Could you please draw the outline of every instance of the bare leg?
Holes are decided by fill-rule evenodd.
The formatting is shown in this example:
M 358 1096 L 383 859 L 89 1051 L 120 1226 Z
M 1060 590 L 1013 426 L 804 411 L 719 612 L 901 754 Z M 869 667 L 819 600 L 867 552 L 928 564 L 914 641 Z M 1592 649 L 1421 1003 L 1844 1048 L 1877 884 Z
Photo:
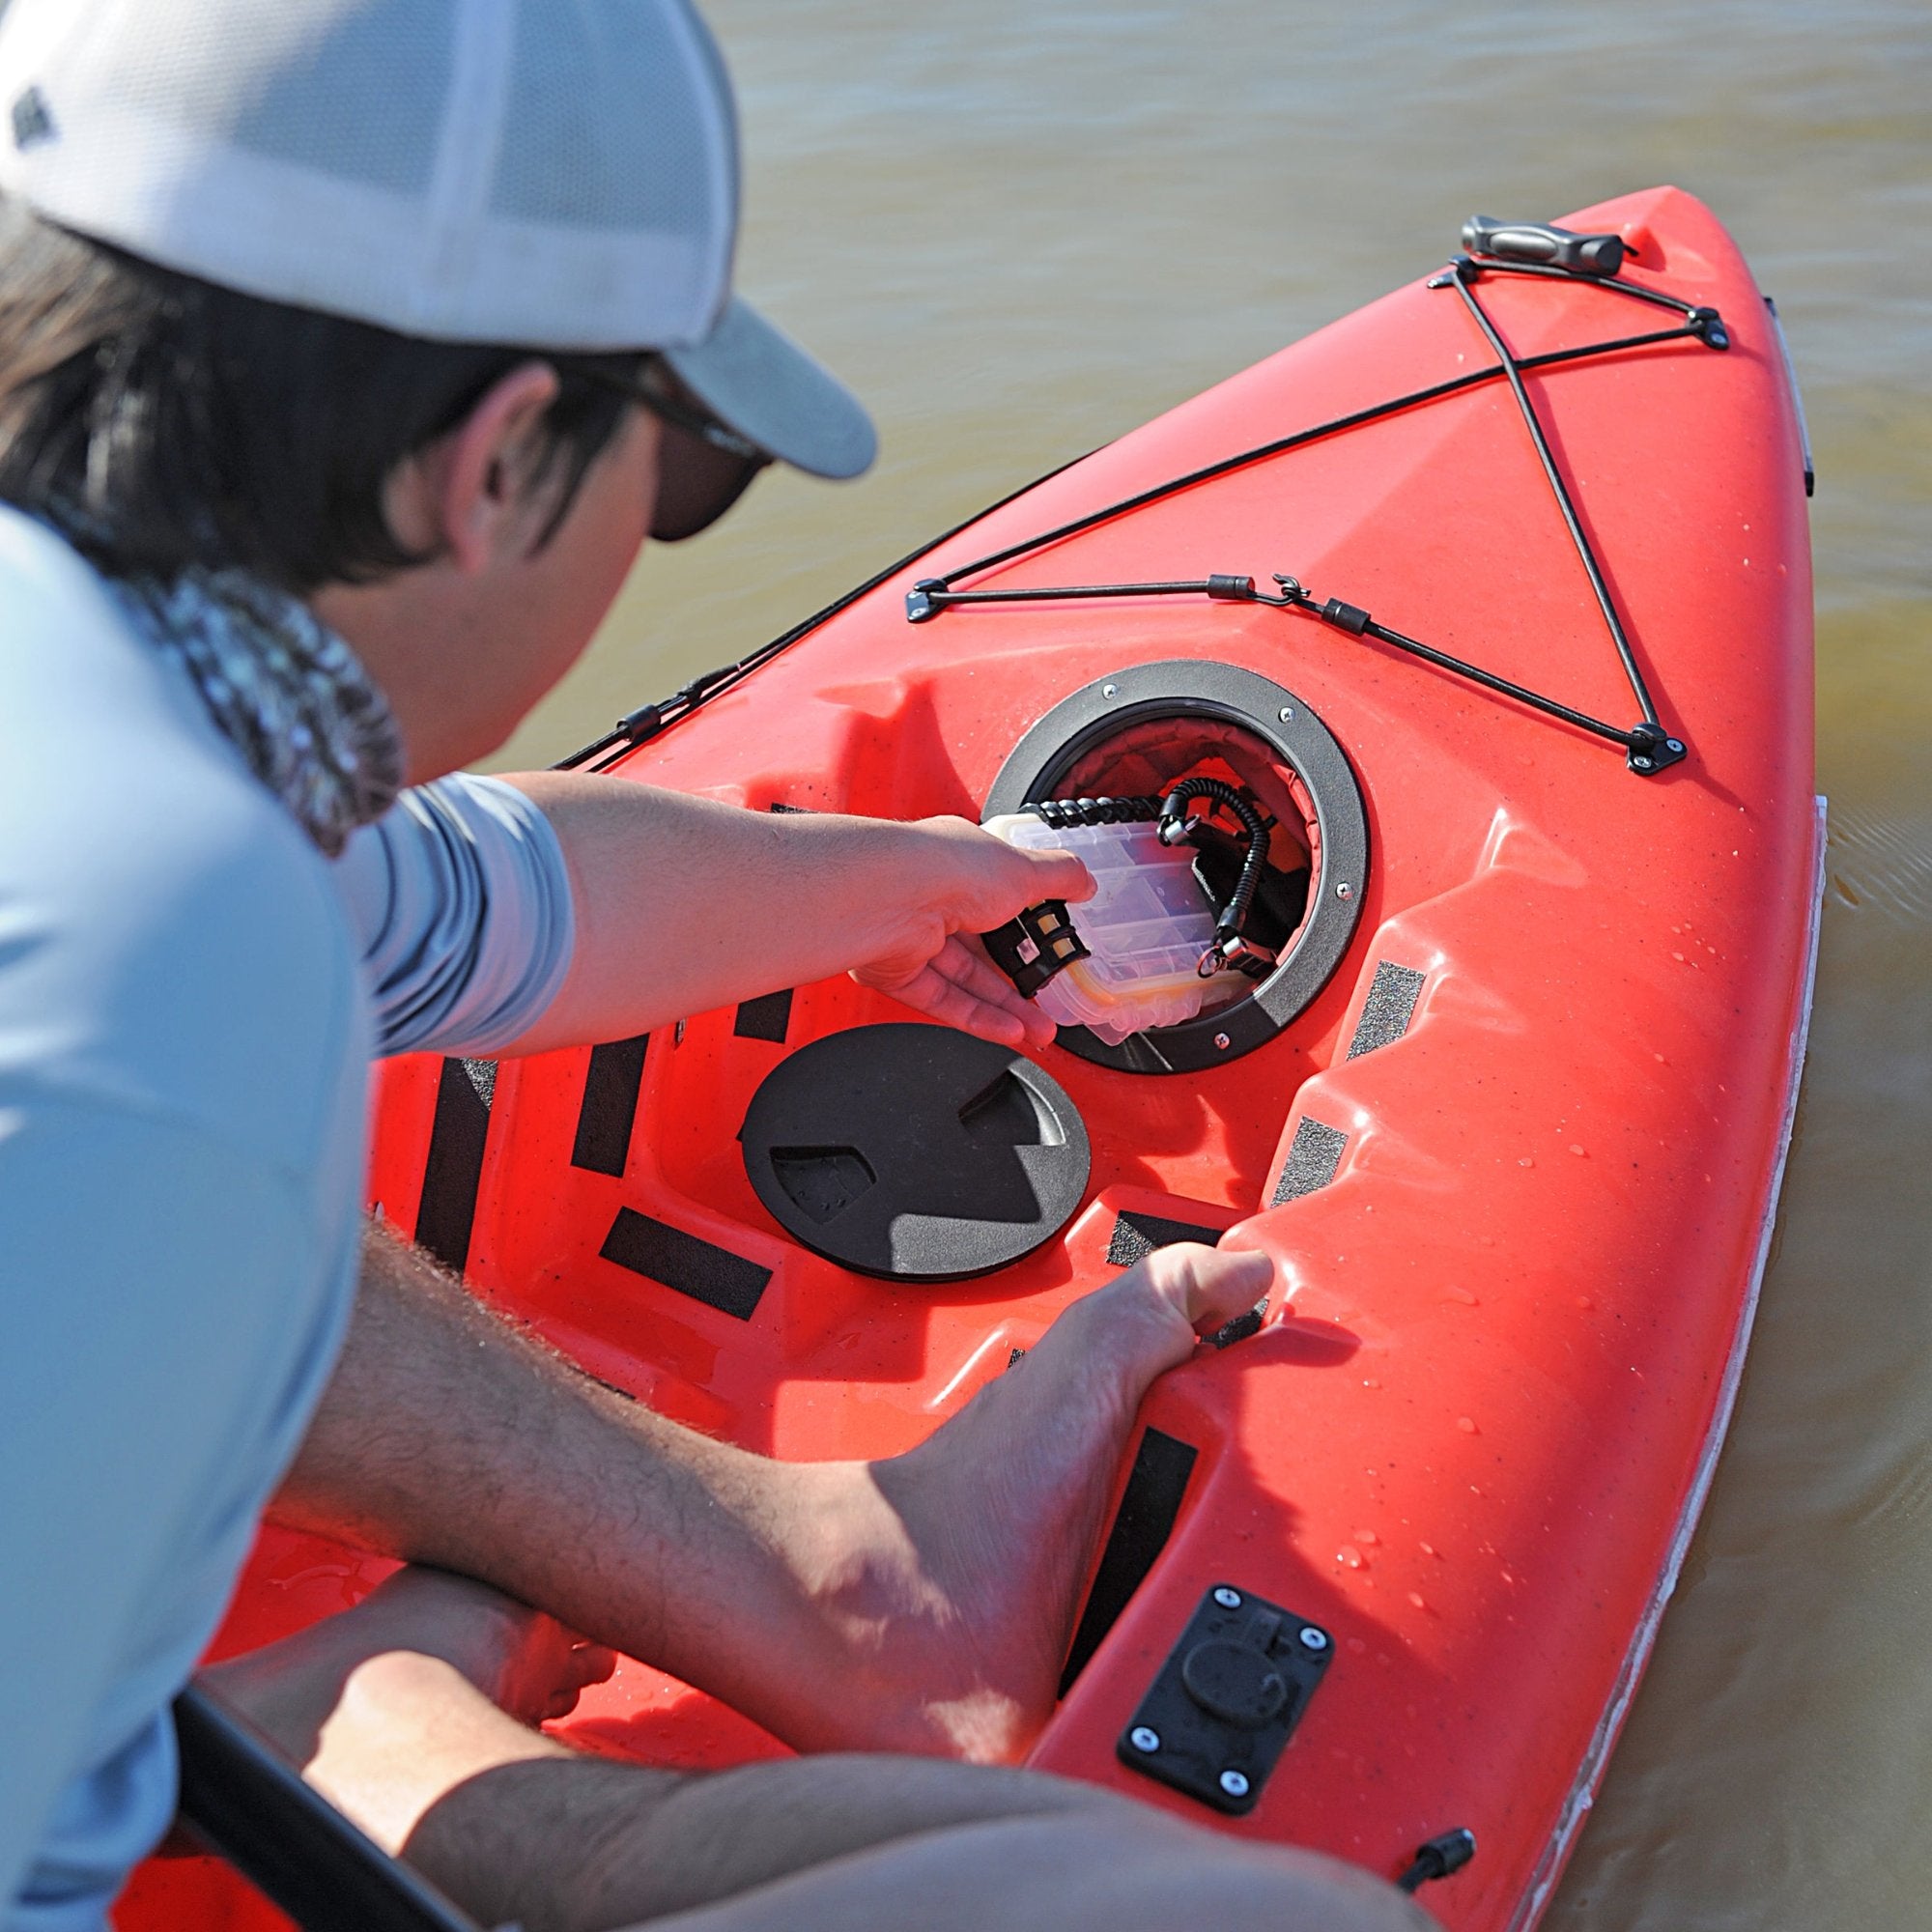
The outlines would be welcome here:
M 1004 1932 L 1438 1932 L 1437 1923 L 1399 1892 L 1345 1865 L 1313 1855 L 1237 1845 L 1191 1831 L 1151 1834 L 1139 1820 L 1085 1813 L 957 1827 L 921 1835 L 816 1867 L 696 1911 L 650 1920 L 652 1932 L 985 1932 L 989 1926 Z
M 509 1691 L 536 1711 L 566 1703 L 601 1664 L 541 1619 L 458 1579 L 406 1573 L 357 1609 L 209 1674 L 210 1686 L 303 1762 L 305 1776 L 390 1850 L 403 1855 L 486 1923 L 514 1918 L 531 1932 L 597 1932 L 647 1920 L 698 1932 L 759 1932 L 765 1926 L 981 1932 L 987 1924 L 1065 1932 L 1264 1927 L 1270 1932 L 1399 1932 L 1430 1923 L 1389 1888 L 1305 1853 L 1260 1851 L 1202 1833 L 1090 1787 L 1032 1774 L 915 1760 L 834 1756 L 692 1777 L 576 1756 L 500 1712 L 478 1687 Z
M 778 1463 L 683 1430 L 592 1382 L 495 1318 L 416 1252 L 380 1235 L 370 1240 L 356 1317 L 340 1367 L 277 1509 L 288 1520 L 484 1580 L 717 1695 L 801 1749 L 886 1748 L 997 1761 L 1017 1756 L 1048 1717 L 1105 1502 L 1148 1384 L 1271 1286 L 1268 1258 L 1182 1245 L 1164 1250 L 1067 1309 L 1032 1352 L 915 1452 L 881 1463 Z

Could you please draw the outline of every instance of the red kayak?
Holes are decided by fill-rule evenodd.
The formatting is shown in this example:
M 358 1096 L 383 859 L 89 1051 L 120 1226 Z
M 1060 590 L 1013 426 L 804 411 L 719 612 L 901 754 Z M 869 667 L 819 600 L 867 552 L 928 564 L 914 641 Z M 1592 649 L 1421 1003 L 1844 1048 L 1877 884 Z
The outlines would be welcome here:
M 1594 207 L 1551 229 L 1474 224 L 1457 259 L 1022 493 L 733 670 L 636 716 L 589 760 L 620 777 L 772 810 L 1106 822 L 1217 784 L 1193 793 L 1209 912 L 1252 855 L 1261 879 L 1239 954 L 1195 1017 L 1114 1041 L 1075 1026 L 1036 1061 L 992 1067 L 847 980 L 805 986 L 631 1040 L 497 1065 L 406 1060 L 385 1070 L 371 1188 L 384 1212 L 599 1376 L 670 1415 L 786 1459 L 889 1455 L 918 1442 L 1037 1339 L 1061 1308 L 1154 1245 L 1241 1227 L 1278 1258 L 1293 1293 L 1283 1319 L 1164 1378 L 1146 1402 L 1070 1653 L 1064 1699 L 1029 1761 L 1239 1835 L 1317 1847 L 1396 1879 L 1435 1841 L 1428 1907 L 1465 1932 L 1533 1925 L 1585 1817 L 1684 1557 L 1729 1418 L 1772 1230 L 1810 1009 L 1822 835 L 1812 766 L 1812 629 L 1803 421 L 1773 311 L 1721 226 L 1690 196 L 1663 188 Z M 721 1766 L 782 1748 L 704 1695 L 629 1662 L 559 1732 L 661 1763 Z M 270 1529 L 221 1644 L 257 1642 L 351 1601 L 384 1566 Z M 148 1867 L 119 1916 L 122 1929 L 275 1923 L 217 1867 Z M 1056 972 L 1052 925 L 1014 946 Z

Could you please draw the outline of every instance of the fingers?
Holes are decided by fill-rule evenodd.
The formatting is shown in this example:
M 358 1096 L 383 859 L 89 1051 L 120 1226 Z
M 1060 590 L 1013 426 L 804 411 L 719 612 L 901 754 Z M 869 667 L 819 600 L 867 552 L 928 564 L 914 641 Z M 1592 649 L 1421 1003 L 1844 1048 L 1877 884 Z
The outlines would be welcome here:
M 618 1659 L 617 1653 L 611 1647 L 583 1639 L 574 1649 L 570 1673 L 582 1688 L 608 1681 L 615 1674 Z
M 1021 1016 L 978 999 L 929 964 L 905 983 L 884 989 L 902 1004 L 932 1018 L 1003 1046 L 1018 1048 L 1027 1043 L 1027 1031 Z
M 583 1690 L 607 1681 L 615 1673 L 618 1655 L 607 1646 L 580 1639 L 574 1645 L 544 1705 L 541 1720 L 548 1721 L 567 1716 L 576 1708 Z
M 1070 853 L 1055 850 L 1027 853 L 1035 873 L 1034 897 L 1027 902 L 1031 904 L 1046 899 L 1056 899 L 1071 903 L 1082 902 L 1094 896 L 1098 887 L 1085 864 Z
M 1209 1334 L 1252 1309 L 1263 1296 L 1270 1294 L 1275 1281 L 1275 1265 L 1268 1254 L 1256 1250 L 1222 1251 L 1195 1243 L 1178 1243 L 1158 1250 L 1140 1264 L 1153 1291 L 1179 1312 L 1198 1334 Z
M 1050 1045 L 1055 1036 L 1054 1023 L 983 956 L 975 945 L 954 934 L 926 964 L 905 980 L 891 984 L 875 972 L 862 969 L 854 977 L 932 1018 L 1000 1045 L 1017 1048 Z
M 1021 994 L 1008 976 L 990 962 L 978 939 L 954 934 L 933 962 L 934 969 L 985 1008 L 1018 1020 L 1023 1032 L 1020 1043 L 1039 1048 L 1052 1044 L 1058 1032 L 1055 1022 L 1032 1000 Z

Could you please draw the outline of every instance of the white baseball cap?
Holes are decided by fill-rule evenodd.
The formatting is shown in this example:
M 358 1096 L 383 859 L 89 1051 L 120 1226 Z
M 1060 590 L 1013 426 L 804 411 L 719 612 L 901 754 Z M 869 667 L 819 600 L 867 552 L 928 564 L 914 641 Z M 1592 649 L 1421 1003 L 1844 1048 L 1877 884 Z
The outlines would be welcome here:
M 729 292 L 738 203 L 737 133 L 730 86 L 715 42 L 688 0 L 14 0 L 0 7 L 0 187 L 50 221 L 148 261 L 263 298 L 358 319 L 416 337 L 566 351 L 657 351 L 702 405 L 762 451 L 817 475 L 844 478 L 866 469 L 876 450 L 873 427 L 858 400 L 812 357 Z

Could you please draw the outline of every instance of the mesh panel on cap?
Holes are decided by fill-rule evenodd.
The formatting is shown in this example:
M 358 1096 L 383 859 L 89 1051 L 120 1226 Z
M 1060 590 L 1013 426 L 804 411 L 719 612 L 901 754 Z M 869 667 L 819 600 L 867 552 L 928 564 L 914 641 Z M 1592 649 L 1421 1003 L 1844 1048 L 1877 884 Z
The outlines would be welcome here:
M 446 0 L 214 0 L 185 11 L 134 0 L 117 9 L 98 46 L 106 96 L 148 117 L 291 164 L 405 193 L 421 193 L 430 179 L 452 64 L 451 12 Z
M 644 229 L 676 234 L 704 234 L 719 220 L 718 128 L 705 122 L 691 84 L 691 36 L 661 5 L 595 6 L 584 0 L 522 0 L 517 15 L 506 121 L 489 205 L 492 214 L 584 228 Z

